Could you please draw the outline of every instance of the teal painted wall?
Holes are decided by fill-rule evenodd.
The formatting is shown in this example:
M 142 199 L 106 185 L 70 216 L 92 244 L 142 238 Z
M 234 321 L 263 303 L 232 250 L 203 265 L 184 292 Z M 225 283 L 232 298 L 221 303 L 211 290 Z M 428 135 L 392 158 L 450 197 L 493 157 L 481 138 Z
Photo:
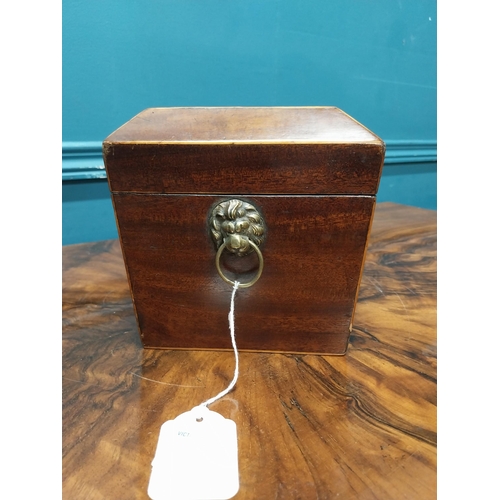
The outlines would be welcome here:
M 117 237 L 99 145 L 110 133 L 142 109 L 158 106 L 254 106 L 327 105 L 338 106 L 380 136 L 388 144 L 387 160 L 379 192 L 379 201 L 392 201 L 436 209 L 436 2 L 424 0 L 344 0 L 288 1 L 266 0 L 63 0 L 63 244 Z

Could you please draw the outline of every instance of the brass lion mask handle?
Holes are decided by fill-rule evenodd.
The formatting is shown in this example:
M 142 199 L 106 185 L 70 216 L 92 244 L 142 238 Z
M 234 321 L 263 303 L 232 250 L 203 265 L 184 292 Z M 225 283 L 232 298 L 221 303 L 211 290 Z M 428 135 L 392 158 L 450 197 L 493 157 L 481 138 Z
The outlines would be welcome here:
M 241 257 L 245 256 L 253 252 L 257 254 L 259 262 L 258 271 L 251 281 L 239 284 L 239 288 L 248 288 L 257 282 L 263 272 L 263 257 L 259 247 L 265 239 L 265 223 L 262 215 L 252 204 L 236 199 L 232 199 L 220 203 L 213 208 L 209 218 L 209 225 L 212 236 L 217 248 L 215 263 L 219 275 L 226 283 L 234 285 L 234 282 L 227 278 L 221 270 L 220 259 L 224 250 Z

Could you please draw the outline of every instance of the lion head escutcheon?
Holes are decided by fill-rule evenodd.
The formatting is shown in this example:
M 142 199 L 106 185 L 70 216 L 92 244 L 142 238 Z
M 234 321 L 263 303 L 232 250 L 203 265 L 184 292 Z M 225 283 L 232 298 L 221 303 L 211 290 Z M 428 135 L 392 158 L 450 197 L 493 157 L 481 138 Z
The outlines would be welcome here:
M 224 249 L 238 256 L 242 257 L 255 251 L 259 259 L 259 269 L 255 278 L 247 283 L 240 284 L 240 287 L 248 287 L 254 284 L 260 277 L 263 267 L 263 258 L 259 247 L 265 239 L 265 223 L 262 214 L 250 203 L 237 199 L 232 199 L 220 203 L 213 208 L 209 217 L 209 226 L 212 237 L 217 247 L 216 266 L 220 276 L 228 283 L 233 284 L 223 273 L 220 267 L 220 257 Z

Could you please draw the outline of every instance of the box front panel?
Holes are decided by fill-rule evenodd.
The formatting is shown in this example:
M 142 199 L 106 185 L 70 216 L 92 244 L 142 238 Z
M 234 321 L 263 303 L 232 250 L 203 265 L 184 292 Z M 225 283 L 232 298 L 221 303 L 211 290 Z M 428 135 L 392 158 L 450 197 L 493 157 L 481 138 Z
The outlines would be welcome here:
M 219 194 L 230 195 L 235 192 L 250 197 L 253 193 L 268 194 L 306 194 L 375 195 L 377 191 L 384 157 L 384 149 L 380 143 L 352 144 L 230 144 L 159 144 L 140 143 L 134 144 L 106 144 L 104 150 L 111 191 L 116 192 L 183 194 Z
M 208 229 L 208 217 L 213 205 L 231 198 L 242 199 L 251 203 L 263 214 L 267 226 L 266 237 L 261 247 L 264 263 L 262 276 L 253 287 L 239 290 L 236 297 L 236 333 L 239 350 L 252 350 L 343 354 L 347 346 L 350 325 L 375 199 L 369 196 L 248 196 L 178 195 L 114 193 L 113 197 L 124 255 L 144 346 L 160 348 L 207 349 L 231 349 L 227 320 L 231 288 L 217 273 L 215 262 L 216 248 Z M 224 250 L 221 259 L 221 267 L 230 279 L 249 281 L 257 270 L 258 262 L 255 254 L 244 257 L 234 257 Z

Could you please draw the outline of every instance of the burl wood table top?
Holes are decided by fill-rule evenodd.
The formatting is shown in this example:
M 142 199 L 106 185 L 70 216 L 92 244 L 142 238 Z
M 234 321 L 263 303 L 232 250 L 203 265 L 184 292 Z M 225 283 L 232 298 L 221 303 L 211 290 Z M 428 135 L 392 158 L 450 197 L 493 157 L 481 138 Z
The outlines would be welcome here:
M 240 489 L 235 499 L 434 499 L 436 490 L 436 212 L 387 203 L 377 205 L 348 353 L 342 357 L 332 356 L 240 353 L 240 377 L 234 390 L 209 408 L 236 422 L 238 430 Z M 235 369 L 233 352 L 218 352 L 143 350 L 140 342 L 119 243 L 113 240 L 63 247 L 63 497 L 68 500 L 87 499 L 148 499 L 147 487 L 160 426 L 227 387 Z

